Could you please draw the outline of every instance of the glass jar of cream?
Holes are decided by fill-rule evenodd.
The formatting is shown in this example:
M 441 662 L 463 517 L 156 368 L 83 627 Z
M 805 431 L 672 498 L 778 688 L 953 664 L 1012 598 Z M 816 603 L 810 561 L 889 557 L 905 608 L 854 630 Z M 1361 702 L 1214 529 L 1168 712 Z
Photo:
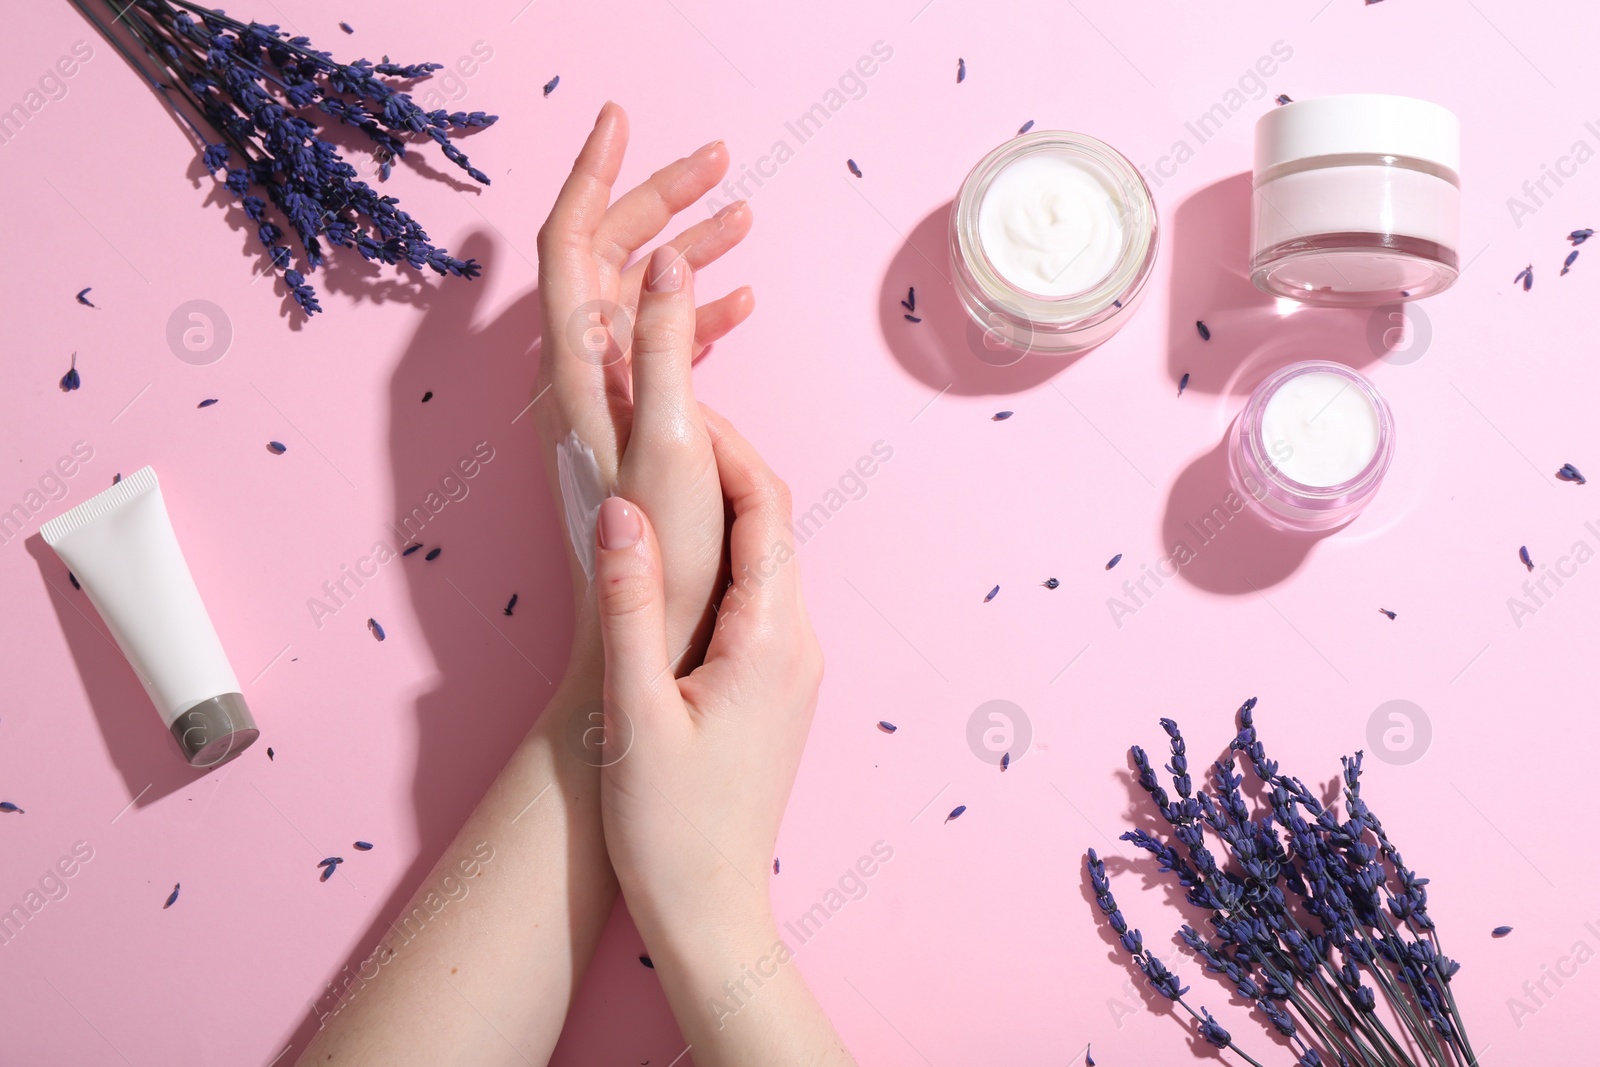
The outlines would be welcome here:
M 1271 524 L 1283 530 L 1320 531 L 1332 529 L 1355 518 L 1376 492 L 1393 458 L 1396 436 L 1389 407 L 1371 383 L 1362 375 L 1338 363 L 1308 360 L 1287 366 L 1271 374 L 1254 390 L 1229 435 L 1228 454 L 1232 486 Z
M 1018 352 L 1068 353 L 1085 349 L 1108 339 L 1132 314 L 1151 274 L 1157 253 L 1157 218 L 1153 198 L 1136 168 L 1116 150 L 1091 136 L 1058 131 L 1037 131 L 1008 141 L 985 156 L 964 180 L 952 212 L 949 237 L 953 284 L 965 310 L 985 335 Z
M 1295 101 L 1268 112 L 1256 124 L 1252 217 L 1252 278 L 1256 287 L 1274 295 L 1325 306 L 1373 306 L 1428 296 L 1448 288 L 1459 274 L 1459 120 L 1439 104 L 1403 97 L 1360 93 Z

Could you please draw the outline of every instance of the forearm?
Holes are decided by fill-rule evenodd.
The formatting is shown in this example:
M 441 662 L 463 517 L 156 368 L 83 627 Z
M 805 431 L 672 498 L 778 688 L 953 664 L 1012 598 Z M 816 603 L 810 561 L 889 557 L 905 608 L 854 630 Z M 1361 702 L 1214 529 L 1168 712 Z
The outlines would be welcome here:
M 617 888 L 602 837 L 598 769 L 577 758 L 567 743 L 567 722 L 599 696 L 598 670 L 575 652 L 573 669 L 403 912 L 395 920 L 300 1060 L 304 1064 L 440 1065 L 544 1064 L 557 1042 L 569 1006 L 613 906 Z
M 741 1067 L 757 1063 L 774 1067 L 853 1067 L 854 1063 L 795 965 L 790 946 L 781 939 L 765 902 L 747 909 L 749 917 L 647 930 L 644 935 L 656 971 L 697 1067 Z

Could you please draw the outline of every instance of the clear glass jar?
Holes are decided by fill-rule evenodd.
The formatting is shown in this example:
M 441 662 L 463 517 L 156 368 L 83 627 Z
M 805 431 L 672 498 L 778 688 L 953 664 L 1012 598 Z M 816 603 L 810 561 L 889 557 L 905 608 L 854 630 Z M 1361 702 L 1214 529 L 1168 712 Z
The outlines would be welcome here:
M 1018 358 L 1027 353 L 1071 353 L 1097 345 L 1115 333 L 1134 312 L 1152 272 L 1158 249 L 1158 223 L 1153 197 L 1136 168 L 1116 150 L 1093 137 L 1061 131 L 1036 131 L 1008 141 L 985 156 L 965 178 L 951 214 L 949 241 L 953 285 L 970 318 L 984 331 L 984 342 L 1000 341 Z M 1004 179 L 1000 188 L 1011 203 L 985 205 L 991 191 L 1013 163 L 1032 169 L 1028 185 Z M 1082 239 L 1082 248 L 1029 246 L 1044 233 L 1056 241 Z M 1023 260 L 1046 271 L 1032 276 L 1017 266 Z M 1014 227 L 995 221 L 1003 209 L 1010 209 Z M 1004 238 L 1006 247 L 986 248 L 986 239 Z M 1045 268 L 1058 261 L 1061 267 L 1052 274 Z M 1051 174 L 1071 180 L 1051 184 Z
M 1313 304 L 1332 306 L 1372 306 L 1421 298 L 1449 288 L 1459 273 L 1459 122 L 1453 113 L 1438 104 L 1404 97 L 1358 94 L 1296 101 L 1267 112 L 1256 125 L 1252 218 L 1252 281 L 1265 292 Z
M 1369 380 L 1342 364 L 1326 361 L 1303 361 L 1275 371 L 1256 387 L 1230 431 L 1228 454 L 1231 485 L 1260 516 L 1277 529 L 1308 532 L 1331 530 L 1354 519 L 1376 493 L 1395 455 L 1395 430 L 1390 408 Z M 1290 441 L 1273 427 L 1274 399 L 1281 393 L 1310 414 L 1302 428 L 1280 414 L 1276 424 L 1301 430 L 1300 441 Z M 1315 477 L 1306 472 L 1331 472 L 1333 476 Z

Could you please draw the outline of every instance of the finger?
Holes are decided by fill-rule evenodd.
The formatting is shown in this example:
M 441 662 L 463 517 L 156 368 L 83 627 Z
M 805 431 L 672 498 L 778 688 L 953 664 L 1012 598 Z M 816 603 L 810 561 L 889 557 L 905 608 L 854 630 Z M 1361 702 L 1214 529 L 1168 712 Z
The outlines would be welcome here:
M 670 246 L 683 253 L 691 268 L 696 271 L 715 261 L 742 241 L 751 228 L 753 216 L 746 201 L 741 200 L 724 207 L 713 217 L 691 225 L 668 242 Z M 621 289 L 626 302 L 636 302 L 648 257 L 634 262 L 623 272 Z
M 722 415 L 700 404 L 704 424 L 711 439 L 723 492 L 733 514 L 729 538 L 732 584 L 724 597 L 718 621 L 718 636 L 733 616 L 748 613 L 753 623 L 760 628 L 797 603 L 799 583 L 794 558 L 791 497 L 787 486 L 777 477 L 751 444 Z
M 702 305 L 696 309 L 694 341 L 695 356 L 699 355 L 702 349 L 729 333 L 750 315 L 754 307 L 753 291 L 747 285 L 718 299 Z
M 671 682 L 665 624 L 665 594 L 660 556 L 653 530 L 637 505 L 615 495 L 604 500 L 598 516 L 595 586 L 604 648 L 606 697 L 631 712 L 641 711 L 660 699 L 662 679 Z
M 630 432 L 629 456 L 635 454 L 631 444 L 642 435 L 648 449 L 680 439 L 691 429 L 698 433 L 702 418 L 694 399 L 690 375 L 696 326 L 692 271 L 681 254 L 670 246 L 661 246 L 648 261 L 635 323 L 632 350 L 633 420 Z
M 592 245 L 594 252 L 619 273 L 630 256 L 664 229 L 672 217 L 692 204 L 721 179 L 729 166 L 729 153 L 723 141 L 716 140 L 656 171 L 646 181 L 623 195 L 607 209 L 596 230 Z
M 628 120 L 620 105 L 607 101 L 577 158 L 538 237 L 542 274 L 546 273 L 544 261 L 553 257 L 566 266 L 589 253 L 593 238 L 605 214 L 612 187 L 620 170 L 628 138 Z
M 602 462 L 612 467 L 619 449 L 605 413 L 622 405 L 626 392 L 603 368 L 621 362 L 630 331 L 627 318 L 619 320 L 601 299 L 589 243 L 602 217 L 625 150 L 628 133 L 627 114 L 610 101 L 603 107 L 538 237 L 540 284 L 546 291 L 543 305 L 569 317 L 563 322 L 546 322 L 545 335 L 551 342 L 541 354 L 545 366 L 541 374 L 554 389 L 554 405 L 601 454 Z

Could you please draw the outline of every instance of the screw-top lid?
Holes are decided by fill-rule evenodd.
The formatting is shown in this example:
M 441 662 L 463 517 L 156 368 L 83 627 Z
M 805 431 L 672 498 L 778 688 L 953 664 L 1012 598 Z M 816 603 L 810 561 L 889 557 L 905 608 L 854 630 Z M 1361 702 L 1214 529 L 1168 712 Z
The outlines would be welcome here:
M 1258 176 L 1273 167 L 1293 161 L 1322 156 L 1348 154 L 1376 154 L 1410 157 L 1429 161 L 1459 174 L 1460 124 L 1456 115 L 1441 105 L 1415 98 L 1375 94 L 1352 94 L 1306 99 L 1274 108 L 1259 119 L 1255 129 L 1255 172 Z
M 235 757 L 257 739 L 259 731 L 241 693 L 225 693 L 196 703 L 177 716 L 170 729 L 187 761 L 194 767 L 207 768 L 219 765 Z

